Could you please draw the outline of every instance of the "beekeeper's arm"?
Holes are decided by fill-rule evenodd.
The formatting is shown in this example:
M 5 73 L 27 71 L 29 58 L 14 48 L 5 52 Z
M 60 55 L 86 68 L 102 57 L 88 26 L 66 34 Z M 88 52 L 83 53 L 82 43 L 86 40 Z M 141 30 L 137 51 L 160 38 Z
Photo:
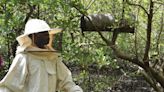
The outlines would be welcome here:
M 58 81 L 57 85 L 58 83 L 57 87 L 59 90 L 63 90 L 65 92 L 83 92 L 81 88 L 73 82 L 70 70 L 67 68 L 61 60 L 60 59 L 57 63 L 57 75 L 58 79 L 57 83 Z
M 27 73 L 27 61 L 25 55 L 21 54 L 18 54 L 14 59 L 10 67 L 8 72 L 2 80 L 1 82 L 0 80 L 0 92 L 23 92 L 21 91 L 24 86 L 24 83 L 26 79 Z

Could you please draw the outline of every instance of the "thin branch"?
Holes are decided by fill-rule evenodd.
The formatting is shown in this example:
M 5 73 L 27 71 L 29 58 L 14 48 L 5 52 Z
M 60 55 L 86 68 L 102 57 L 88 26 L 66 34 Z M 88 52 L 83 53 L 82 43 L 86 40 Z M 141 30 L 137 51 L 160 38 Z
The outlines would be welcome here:
M 154 3 L 164 5 L 164 2 L 154 1 L 153 0 Z
M 160 5 L 160 6 L 155 9 L 154 8 L 154 13 L 152 14 L 155 14 L 158 10 L 159 9 L 160 9 L 162 5 Z
M 138 48 L 137 43 L 138 45 L 137 35 L 139 34 L 135 33 L 135 42 L 134 40 L 135 44 L 134 42 L 135 50 L 135 54 L 138 59 Z
M 124 19 L 125 7 L 125 0 L 123 0 L 122 3 L 123 7 L 122 5 L 122 19 Z
M 98 33 L 104 42 L 108 45 L 109 43 L 109 41 L 104 37 L 100 31 L 98 31 Z
M 87 11 L 96 0 L 90 0 L 89 4 L 88 4 L 86 9 Z
M 148 16 L 149 14 L 146 9 L 142 6 L 138 4 L 129 3 L 131 2 L 128 0 L 126 0 L 127 4 L 134 6 L 136 6 L 140 7 Z
M 135 44 L 134 42 L 135 50 L 136 59 L 137 58 L 139 58 L 138 48 L 137 43 L 138 45 L 138 39 L 137 41 L 138 37 L 137 39 L 138 35 L 138 32 L 135 32 L 135 42 L 134 40 Z M 137 18 L 136 21 L 140 21 L 138 19 L 140 9 L 137 9 L 137 15 L 136 13 Z M 139 29 L 138 28 L 137 26 L 135 30 Z M 136 26 L 136 25 L 135 24 L 135 26 Z M 142 37 L 142 36 L 141 35 L 141 37 Z
M 96 42 L 90 39 L 89 37 L 85 36 L 85 38 L 89 40 L 94 44 L 95 44 L 103 46 L 108 46 L 105 44 Z
M 24 21 L 24 25 L 26 23 L 31 16 L 36 7 L 36 5 L 31 6 L 29 3 L 28 5 L 30 9 L 29 14 L 28 12 Z
M 164 18 L 164 12 L 163 10 L 161 17 L 161 24 L 160 22 L 161 26 L 160 27 L 160 31 L 157 37 L 159 38 L 157 38 L 157 42 L 156 45 L 157 43 L 156 49 L 159 55 L 159 45 L 162 32 L 163 28 L 164 20 L 163 16 Z M 163 5 L 163 9 L 164 11 L 164 7 Z
M 148 21 L 147 28 L 147 39 L 145 48 L 145 52 L 143 60 L 145 63 L 145 65 L 149 66 L 149 59 L 148 61 L 149 57 L 148 55 L 149 53 L 151 43 L 151 39 L 152 25 L 153 12 L 154 2 L 153 4 L 152 0 L 150 0 L 150 4 L 149 11 L 150 15 L 149 13 L 147 20 Z
M 112 40 L 113 41 L 111 41 L 114 46 L 115 44 L 115 43 L 119 34 L 117 31 L 114 31 L 113 33 Z
M 78 6 L 73 5 L 71 6 L 74 7 L 80 14 L 85 15 L 87 15 L 82 11 L 77 7 Z

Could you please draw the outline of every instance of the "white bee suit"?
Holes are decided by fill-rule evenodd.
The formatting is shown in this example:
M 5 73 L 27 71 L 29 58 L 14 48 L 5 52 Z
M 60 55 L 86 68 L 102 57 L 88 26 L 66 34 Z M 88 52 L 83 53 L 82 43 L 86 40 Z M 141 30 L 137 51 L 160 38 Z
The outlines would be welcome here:
M 83 92 L 81 88 L 75 84 L 72 80 L 71 72 L 70 71 L 63 63 L 59 53 L 52 52 L 48 52 L 44 49 L 40 49 L 36 47 L 24 50 L 19 47 L 17 49 L 17 53 L 12 63 L 8 72 L 4 78 L 0 81 L 0 92 L 55 92 L 58 90 L 62 90 L 65 92 Z

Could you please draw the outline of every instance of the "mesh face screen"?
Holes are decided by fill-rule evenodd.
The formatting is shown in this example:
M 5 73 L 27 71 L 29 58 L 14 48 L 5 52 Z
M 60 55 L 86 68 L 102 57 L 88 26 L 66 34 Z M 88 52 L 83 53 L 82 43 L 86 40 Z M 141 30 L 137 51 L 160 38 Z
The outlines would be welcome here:
M 52 45 L 52 47 L 56 50 L 60 52 L 62 51 L 62 33 L 57 33 L 59 34 L 55 34 L 54 37 Z

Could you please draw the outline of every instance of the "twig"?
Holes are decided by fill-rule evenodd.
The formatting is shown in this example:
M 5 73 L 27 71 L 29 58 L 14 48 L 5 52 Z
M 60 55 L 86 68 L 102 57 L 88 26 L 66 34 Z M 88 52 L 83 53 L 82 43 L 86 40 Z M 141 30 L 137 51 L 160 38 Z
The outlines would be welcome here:
M 28 5 L 30 9 L 29 14 L 28 12 L 24 21 L 24 25 L 26 23 L 31 16 L 33 12 L 35 9 L 36 5 L 31 6 L 29 3 Z
M 154 1 L 153 0 L 154 3 L 164 5 L 164 2 Z
M 142 5 L 130 3 L 129 0 L 126 0 L 127 4 L 134 6 L 137 6 L 140 7 L 148 16 L 149 14 L 147 11 Z
M 86 10 L 88 10 L 95 1 L 96 0 L 90 0 L 89 4 L 87 6 Z
M 161 23 L 160 31 L 157 37 L 159 38 L 157 38 L 157 42 L 156 45 L 157 43 L 156 49 L 159 55 L 159 47 L 158 49 L 159 45 L 159 44 L 161 36 L 163 30 L 164 18 L 163 19 L 164 15 L 164 10 L 161 16 L 161 21 L 160 25 Z M 163 11 L 164 9 L 164 5 L 163 7 Z
M 154 10 L 154 15 L 155 13 L 156 11 L 157 13 L 158 8 L 159 10 L 162 5 L 161 5 L 155 9 Z

